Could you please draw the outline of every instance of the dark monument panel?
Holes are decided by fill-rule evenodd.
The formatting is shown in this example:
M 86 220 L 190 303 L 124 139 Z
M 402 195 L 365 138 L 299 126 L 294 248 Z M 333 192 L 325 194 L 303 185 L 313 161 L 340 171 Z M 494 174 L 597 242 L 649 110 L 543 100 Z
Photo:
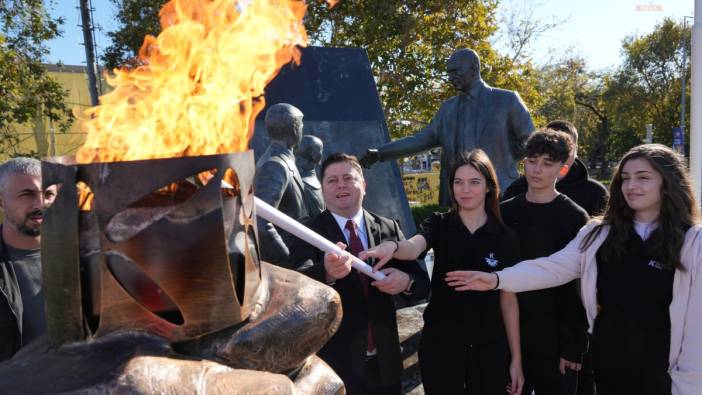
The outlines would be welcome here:
M 304 133 L 319 137 L 324 142 L 324 157 L 335 152 L 346 152 L 361 157 L 368 148 L 380 146 L 390 141 L 388 129 L 384 117 L 366 51 L 358 48 L 328 48 L 312 47 L 302 49 L 301 65 L 290 65 L 285 67 L 266 89 L 267 106 L 278 103 L 290 103 L 304 112 Z M 380 163 L 364 172 L 368 186 L 364 207 L 383 216 L 398 219 L 406 236 L 414 235 L 415 228 L 397 164 L 393 161 Z M 249 147 L 254 150 L 257 160 L 269 144 L 263 121 L 265 114 L 265 109 L 256 121 L 254 134 Z
M 377 92 L 369 60 L 366 51 L 360 48 L 337 48 L 309 47 L 303 49 L 300 65 L 286 65 L 276 78 L 266 87 L 265 94 L 268 106 L 278 103 L 289 103 L 300 109 L 304 114 L 304 121 L 385 121 L 383 110 Z M 258 119 L 264 119 L 266 110 L 265 108 Z
M 416 231 L 407 200 L 398 166 L 394 160 L 377 164 L 370 169 L 364 169 L 364 173 L 367 183 L 366 196 L 363 203 L 364 208 L 389 218 L 393 218 L 399 221 L 405 236 L 413 235 Z M 305 120 L 304 134 L 313 135 L 321 139 L 324 144 L 323 157 L 335 152 L 344 152 L 361 157 L 368 148 L 390 141 L 384 123 L 368 121 L 345 122 L 341 121 L 331 122 Z M 264 150 L 268 143 L 265 133 L 265 128 L 262 121 L 256 121 L 256 131 L 250 145 L 259 156 Z

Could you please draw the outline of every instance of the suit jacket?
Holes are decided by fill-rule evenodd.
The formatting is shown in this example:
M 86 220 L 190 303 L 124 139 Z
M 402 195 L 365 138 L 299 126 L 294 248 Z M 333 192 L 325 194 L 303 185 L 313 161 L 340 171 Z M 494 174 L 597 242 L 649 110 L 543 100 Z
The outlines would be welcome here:
M 338 331 L 320 351 L 318 355 L 330 365 L 342 379 L 351 394 L 365 367 L 367 336 L 367 323 L 370 318 L 372 327 L 381 377 L 385 385 L 400 381 L 402 363 L 393 296 L 378 291 L 374 286 L 370 288 L 367 300 L 357 273 L 354 269 L 347 277 L 337 280 L 332 286 L 341 296 L 343 311 L 343 317 Z M 326 277 L 323 262 L 324 253 L 294 237 L 290 244 L 291 260 L 297 270 L 323 283 Z M 403 240 L 404 236 L 397 222 L 377 215 L 364 210 L 369 249 L 386 240 Z M 429 291 L 429 277 L 417 261 L 403 261 L 391 260 L 387 266 L 397 268 L 411 275 L 416 285 L 411 298 L 416 299 L 426 298 Z M 346 242 L 345 237 L 331 213 L 327 210 L 305 222 L 308 227 L 333 242 Z
M 254 182 L 255 186 L 255 195 L 267 203 L 296 220 L 303 220 L 308 218 L 307 208 L 304 202 L 304 185 L 296 165 L 292 150 L 277 142 L 273 142 L 264 153 L 258 161 Z M 259 241 L 262 259 L 268 262 L 283 266 L 287 266 L 289 251 L 286 243 L 290 237 L 285 231 L 279 230 L 270 223 L 259 217 L 258 222 Z
M 383 160 L 396 159 L 438 147 L 442 148 L 441 159 L 439 203 L 443 206 L 451 206 L 449 191 L 449 174 L 452 163 L 461 152 L 480 148 L 484 150 L 494 165 L 501 189 L 506 189 L 519 175 L 515 164 L 524 156 L 524 143 L 534 128 L 529 112 L 517 92 L 490 87 L 480 80 L 471 87 L 469 94 L 477 100 L 477 108 L 474 113 L 476 119 L 468 119 L 473 114 L 460 114 L 461 95 L 450 98 L 443 103 L 429 125 L 412 136 L 397 140 L 379 148 L 379 152 Z M 465 122 L 460 122 L 461 116 Z

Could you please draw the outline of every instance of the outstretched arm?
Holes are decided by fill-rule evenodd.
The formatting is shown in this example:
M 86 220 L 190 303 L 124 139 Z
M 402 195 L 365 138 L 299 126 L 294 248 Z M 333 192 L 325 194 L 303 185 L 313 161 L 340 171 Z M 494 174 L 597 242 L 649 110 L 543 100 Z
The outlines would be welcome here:
M 369 149 L 361 159 L 361 163 L 364 167 L 368 168 L 377 161 L 387 161 L 404 157 L 434 148 L 440 145 L 438 137 L 438 131 L 439 125 L 443 116 L 445 102 L 429 124 L 413 135 L 386 144 L 376 149 Z
M 379 161 L 387 161 L 404 157 L 434 148 L 439 145 L 436 136 L 436 127 L 433 122 L 415 134 L 392 142 L 384 145 L 378 148 Z
M 471 271 L 456 271 L 447 273 L 446 280 L 460 291 L 473 290 L 484 291 L 496 288 L 513 292 L 521 292 L 555 287 L 569 282 L 580 277 L 582 254 L 585 254 L 580 249 L 580 245 L 584 237 L 592 230 L 596 223 L 592 223 L 583 227 L 575 238 L 568 243 L 563 249 L 549 256 L 520 262 L 516 265 L 498 272 L 490 273 Z
M 416 235 L 408 240 L 396 241 L 386 241 L 373 248 L 363 251 L 359 255 L 359 259 L 366 260 L 372 258 L 379 259 L 374 267 L 374 271 L 380 270 L 390 259 L 394 259 L 410 261 L 418 258 L 421 253 L 425 251 L 427 244 L 423 236 Z
M 400 294 L 409 301 L 416 301 L 424 299 L 429 295 L 430 287 L 430 282 L 427 273 L 416 259 L 396 258 L 391 260 L 387 266 L 381 270 L 387 276 L 384 280 L 372 282 L 372 285 L 376 286 L 380 291 L 394 295 Z M 394 249 L 395 243 L 404 244 L 403 250 L 410 249 L 412 243 L 407 244 L 403 233 L 397 221 L 393 221 L 393 231 L 394 239 L 388 240 L 388 244 L 392 244 Z M 412 253 L 406 256 L 412 256 Z

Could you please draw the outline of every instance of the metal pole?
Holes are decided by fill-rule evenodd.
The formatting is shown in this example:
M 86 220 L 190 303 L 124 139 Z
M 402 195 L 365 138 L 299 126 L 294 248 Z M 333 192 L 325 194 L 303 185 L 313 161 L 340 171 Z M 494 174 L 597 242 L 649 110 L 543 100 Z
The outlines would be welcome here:
M 686 29 L 686 25 L 687 17 L 683 17 L 683 37 L 682 41 L 681 78 L 681 106 L 680 121 L 679 125 L 684 137 L 686 123 L 685 119 L 686 109 L 686 89 L 687 77 L 686 66 L 687 50 Z
M 702 0 L 695 0 L 695 10 L 694 23 L 692 27 L 691 58 L 691 108 L 690 137 L 690 175 L 692 180 L 694 193 L 699 205 L 701 201 L 702 169 Z
M 90 7 L 89 0 L 80 0 L 80 10 L 82 23 L 82 27 L 86 57 L 86 62 L 88 78 L 88 86 L 91 98 L 91 105 L 96 106 L 99 102 L 98 98 L 97 77 L 97 66 L 95 58 L 92 30 L 92 23 L 90 15 Z
M 649 144 L 653 143 L 653 125 L 651 124 L 646 124 L 646 132 L 645 143 Z
M 50 118 L 49 121 L 50 140 L 49 155 L 55 158 L 56 154 L 56 146 L 55 135 L 55 131 L 52 120 Z

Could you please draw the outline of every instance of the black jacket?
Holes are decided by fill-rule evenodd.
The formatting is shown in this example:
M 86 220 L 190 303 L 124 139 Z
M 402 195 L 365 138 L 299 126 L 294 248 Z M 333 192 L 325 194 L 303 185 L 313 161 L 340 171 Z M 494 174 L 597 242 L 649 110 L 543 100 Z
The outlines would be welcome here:
M 370 317 L 377 352 L 381 378 L 386 385 L 399 381 L 402 370 L 402 361 L 393 296 L 378 291 L 375 287 L 370 287 L 368 301 L 363 291 L 361 282 L 354 271 L 346 277 L 335 282 L 332 286 L 341 296 L 343 317 L 338 331 L 320 351 L 318 355 L 330 365 L 342 379 L 347 387 L 348 393 L 354 393 L 355 385 L 365 365 L 367 334 L 367 324 Z M 297 270 L 323 283 L 326 276 L 323 263 L 323 252 L 294 237 L 290 247 L 290 261 L 295 265 Z M 397 222 L 377 215 L 364 210 L 369 249 L 386 240 L 403 240 L 404 237 Z M 416 283 L 412 298 L 423 299 L 429 294 L 429 277 L 417 261 L 400 261 L 392 260 L 385 266 L 394 267 L 411 275 Z M 306 226 L 333 242 L 347 242 L 331 212 L 325 211 L 305 222 Z
M 0 225 L 0 361 L 8 359 L 14 355 L 21 347 L 22 343 L 22 322 L 23 306 L 20 291 L 15 272 L 3 239 L 2 238 L 2 225 Z
M 608 191 L 601 183 L 589 177 L 588 171 L 583 162 L 576 158 L 567 175 L 556 183 L 556 189 L 567 196 L 585 210 L 591 217 L 602 214 L 608 199 Z M 519 176 L 503 193 L 502 200 L 506 200 L 523 193 L 527 193 L 528 185 L 524 176 Z

